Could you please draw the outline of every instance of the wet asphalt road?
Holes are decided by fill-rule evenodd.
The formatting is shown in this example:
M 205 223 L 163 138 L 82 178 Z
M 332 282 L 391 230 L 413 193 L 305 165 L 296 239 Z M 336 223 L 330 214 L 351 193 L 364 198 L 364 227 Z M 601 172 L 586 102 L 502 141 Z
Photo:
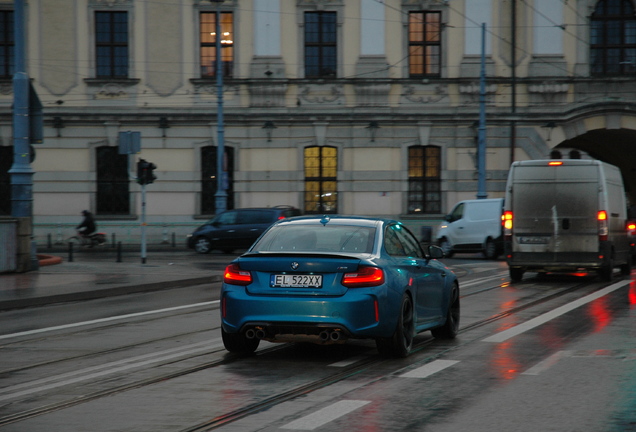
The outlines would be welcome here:
M 240 359 L 226 353 L 219 338 L 218 285 L 212 283 L 171 290 L 1 312 L 0 357 L 0 431 L 184 431 L 188 430 L 255 431 L 309 430 L 324 431 L 557 431 L 636 431 L 636 289 L 629 278 L 616 277 L 609 285 L 592 276 L 557 275 L 541 278 L 530 275 L 518 284 L 510 284 L 504 262 L 488 262 L 474 255 L 445 261 L 459 276 L 463 294 L 461 334 L 455 341 L 436 341 L 426 332 L 417 337 L 417 349 L 406 359 L 379 359 L 372 341 L 351 341 L 342 346 L 298 346 L 263 343 L 255 356 Z M 211 260 L 228 258 L 210 255 Z

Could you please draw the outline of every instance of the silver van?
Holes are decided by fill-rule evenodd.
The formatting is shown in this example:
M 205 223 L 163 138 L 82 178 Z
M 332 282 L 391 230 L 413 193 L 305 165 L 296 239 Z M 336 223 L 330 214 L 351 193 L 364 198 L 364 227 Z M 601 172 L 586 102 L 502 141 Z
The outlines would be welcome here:
M 463 252 L 482 252 L 487 259 L 496 259 L 503 251 L 502 223 L 503 197 L 494 199 L 485 199 L 467 200 L 457 203 L 452 210 L 445 218 L 445 222 L 440 225 L 436 234 L 436 242 L 444 251 L 446 257 L 452 257 L 454 253 Z
M 504 219 L 504 245 L 510 276 L 513 281 L 520 281 L 525 271 L 541 272 L 591 270 L 598 271 L 604 280 L 610 280 L 614 267 L 620 267 L 622 274 L 628 274 L 632 271 L 628 238 L 626 227 L 627 210 L 622 177 L 618 168 L 596 160 L 536 160 L 512 163 L 506 187 Z

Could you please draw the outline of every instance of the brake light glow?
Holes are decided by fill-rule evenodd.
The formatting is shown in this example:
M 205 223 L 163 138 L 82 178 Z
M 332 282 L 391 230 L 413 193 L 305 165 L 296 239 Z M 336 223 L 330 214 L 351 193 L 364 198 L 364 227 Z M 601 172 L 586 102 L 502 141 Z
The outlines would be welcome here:
M 505 231 L 505 235 L 510 235 L 512 234 L 513 222 L 513 212 L 511 211 L 505 211 L 502 217 L 502 223 Z
M 384 273 L 382 269 L 376 267 L 366 266 L 360 266 L 356 272 L 349 273 L 345 273 L 342 278 L 342 285 L 349 288 L 368 287 L 380 285 L 384 283 Z
M 597 212 L 598 227 L 598 231 L 599 241 L 606 241 L 608 238 L 609 231 L 607 219 L 608 219 L 606 210 L 601 210 Z
M 238 264 L 234 263 L 227 266 L 224 275 L 224 282 L 228 284 L 235 285 L 244 286 L 248 285 L 252 283 L 252 276 L 250 271 L 241 270 Z
M 559 166 L 563 165 L 563 162 L 561 161 L 552 161 L 548 162 L 548 165 L 551 166 Z
M 632 222 L 631 222 L 627 224 L 627 229 L 630 230 L 636 230 L 636 223 Z

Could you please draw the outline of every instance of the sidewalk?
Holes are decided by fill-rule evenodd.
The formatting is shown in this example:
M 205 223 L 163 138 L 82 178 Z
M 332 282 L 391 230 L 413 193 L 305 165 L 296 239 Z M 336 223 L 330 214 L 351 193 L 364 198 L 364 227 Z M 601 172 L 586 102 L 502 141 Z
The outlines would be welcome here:
M 230 255 L 200 255 L 190 250 L 182 250 L 148 252 L 145 263 L 142 263 L 140 251 L 127 252 L 121 256 L 121 262 L 117 262 L 117 255 L 114 251 L 94 250 L 84 250 L 74 253 L 72 262 L 68 262 L 68 254 L 39 255 L 40 265 L 38 270 L 25 273 L 10 273 L 0 274 L 0 310 L 37 306 L 54 303 L 92 299 L 201 284 L 220 282 L 224 267 L 235 257 Z

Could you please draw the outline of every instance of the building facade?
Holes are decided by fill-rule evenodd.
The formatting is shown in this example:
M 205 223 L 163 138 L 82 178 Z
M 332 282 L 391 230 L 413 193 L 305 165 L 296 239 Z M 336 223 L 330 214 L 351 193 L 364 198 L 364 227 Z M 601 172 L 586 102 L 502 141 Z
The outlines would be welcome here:
M 44 108 L 44 143 L 34 145 L 33 212 L 36 240 L 51 233 L 57 242 L 72 234 L 84 209 L 94 212 L 101 231 L 116 233 L 122 239 L 137 239 L 142 211 L 141 186 L 135 182 L 137 161 L 142 158 L 157 165 L 155 182 L 146 186 L 145 210 L 151 242 L 176 232 L 179 239 L 217 211 L 218 178 L 227 194 L 227 208 L 286 205 L 297 207 L 308 213 L 336 213 L 394 217 L 404 220 L 416 233 L 421 225 L 436 225 L 458 200 L 474 198 L 478 191 L 477 142 L 480 108 L 486 109 L 486 191 L 489 198 L 503 197 L 508 168 L 514 160 L 549 158 L 554 151 L 604 160 L 621 167 L 630 195 L 633 191 L 633 137 L 636 131 L 636 8 L 631 0 L 131 0 L 27 0 L 27 70 Z M 0 214 L 10 215 L 10 169 L 12 158 L 13 1 L 0 1 Z M 120 132 L 141 132 L 141 150 L 135 154 L 120 154 Z M 222 162 L 217 164 L 219 140 L 225 147 Z M 484 80 L 484 104 L 480 104 L 482 76 Z M 217 57 L 217 19 L 221 35 Z

